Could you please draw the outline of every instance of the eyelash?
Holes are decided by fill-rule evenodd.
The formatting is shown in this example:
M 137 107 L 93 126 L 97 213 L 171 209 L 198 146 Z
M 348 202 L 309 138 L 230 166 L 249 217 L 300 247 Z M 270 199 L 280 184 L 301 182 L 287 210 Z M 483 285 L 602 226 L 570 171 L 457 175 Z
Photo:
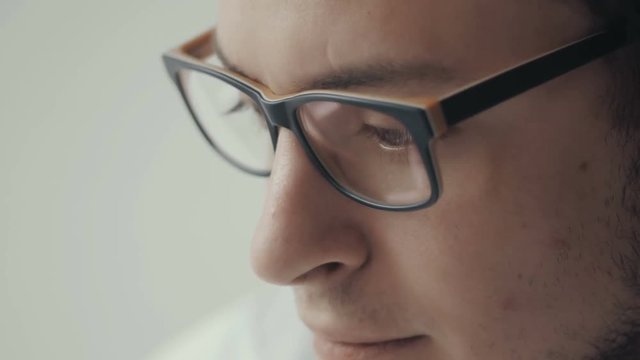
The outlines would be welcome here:
M 250 108 L 256 112 L 256 113 L 260 114 L 261 112 L 257 106 L 257 105 L 251 102 L 246 101 L 240 98 L 235 105 L 225 112 L 225 115 L 228 115 L 235 114 L 248 109 Z
M 412 142 L 411 134 L 406 130 L 389 129 L 372 126 L 364 123 L 362 130 L 366 136 L 376 140 L 381 148 L 391 151 L 396 151 L 405 150 Z M 389 144 L 389 141 L 402 143 L 401 145 Z M 389 140 L 389 136 L 394 137 Z
M 370 125 L 364 124 L 361 131 L 364 135 L 366 137 L 374 142 L 376 146 L 382 149 L 382 152 L 375 152 L 381 156 L 385 156 L 391 159 L 390 161 L 402 164 L 408 163 L 409 159 L 408 154 L 411 145 L 413 141 L 410 133 L 406 130 L 392 130 L 375 127 Z M 386 131 L 397 131 L 400 135 L 403 145 L 399 146 L 390 146 L 384 144 L 384 135 L 381 136 L 381 133 Z

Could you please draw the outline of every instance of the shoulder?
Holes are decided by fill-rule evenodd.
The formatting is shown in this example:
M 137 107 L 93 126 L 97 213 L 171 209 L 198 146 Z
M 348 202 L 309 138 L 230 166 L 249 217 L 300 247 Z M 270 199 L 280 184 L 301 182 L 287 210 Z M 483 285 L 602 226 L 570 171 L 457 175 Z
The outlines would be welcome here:
M 298 319 L 292 294 L 289 289 L 279 289 L 251 296 L 235 303 L 210 316 L 197 325 L 166 345 L 148 360 L 215 360 L 219 359 L 258 360 L 302 360 L 313 359 L 310 333 Z

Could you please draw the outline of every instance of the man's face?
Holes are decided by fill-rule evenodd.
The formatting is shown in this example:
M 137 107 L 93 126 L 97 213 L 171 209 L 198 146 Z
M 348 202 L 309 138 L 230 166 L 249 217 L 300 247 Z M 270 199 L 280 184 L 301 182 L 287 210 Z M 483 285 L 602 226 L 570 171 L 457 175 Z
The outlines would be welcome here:
M 617 174 L 621 163 L 617 145 L 608 137 L 610 117 L 606 107 L 607 72 L 600 60 L 491 109 L 452 129 L 445 138 L 436 140 L 435 151 L 442 178 L 443 196 L 433 207 L 413 212 L 387 212 L 364 207 L 338 193 L 313 167 L 295 137 L 285 129 L 280 133 L 267 202 L 255 236 L 252 260 L 257 274 L 267 281 L 294 287 L 300 319 L 314 332 L 316 349 L 320 359 L 480 359 L 605 359 L 605 348 L 619 345 L 614 337 L 628 331 L 625 311 L 636 303 L 620 269 L 629 244 L 624 238 L 627 215 L 620 209 L 622 180 Z M 279 93 L 295 92 L 301 84 L 344 70 L 375 64 L 409 65 L 431 63 L 445 70 L 432 80 L 407 80 L 351 90 L 393 96 L 438 96 L 590 33 L 590 18 L 576 1 L 528 0 L 360 0 L 221 0 L 218 39 L 229 60 L 245 73 Z

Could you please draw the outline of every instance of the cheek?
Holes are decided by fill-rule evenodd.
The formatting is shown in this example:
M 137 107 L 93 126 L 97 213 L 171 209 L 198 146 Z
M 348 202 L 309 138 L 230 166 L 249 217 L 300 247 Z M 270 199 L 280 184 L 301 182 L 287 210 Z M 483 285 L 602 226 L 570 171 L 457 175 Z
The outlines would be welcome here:
M 560 118 L 546 116 L 510 119 L 498 112 L 488 113 L 496 116 L 468 123 L 436 147 L 444 184 L 444 197 L 432 208 L 412 215 L 400 228 L 405 229 L 402 245 L 393 256 L 403 259 L 403 272 L 409 275 L 414 298 L 423 300 L 418 306 L 436 319 L 433 328 L 435 333 L 450 342 L 450 349 L 467 349 L 464 344 L 486 349 L 497 339 L 525 352 L 533 353 L 564 342 L 576 348 L 582 346 L 578 339 L 587 339 L 597 333 L 613 310 L 613 297 L 624 293 L 623 287 L 614 277 L 617 272 L 610 259 L 617 244 L 612 244 L 613 232 L 605 219 L 615 219 L 615 213 L 603 206 L 613 190 L 610 182 L 613 153 L 602 140 L 606 128 L 589 124 L 588 114 L 564 114 L 561 109 L 549 109 Z M 460 358 L 473 358 L 468 354 L 458 353 Z
M 611 294 L 621 294 L 621 289 L 609 274 L 615 270 L 602 259 L 608 259 L 608 252 L 588 245 L 596 241 L 576 232 L 562 231 L 548 224 L 550 219 L 531 220 L 526 226 L 518 215 L 512 218 L 492 205 L 479 212 L 452 211 L 457 207 L 443 209 L 441 214 L 422 219 L 429 227 L 419 235 L 417 230 L 401 240 L 392 256 L 403 260 L 398 270 L 410 291 L 409 298 L 418 300 L 413 303 L 416 312 L 422 314 L 431 335 L 455 353 L 451 358 L 480 359 L 490 358 L 505 359 L 512 358 L 507 354 L 497 354 L 512 348 L 526 354 L 535 354 L 557 346 L 568 346 L 572 352 L 582 351 L 583 339 L 590 339 L 602 329 L 604 320 L 611 318 Z M 501 344 L 492 349 L 496 341 Z

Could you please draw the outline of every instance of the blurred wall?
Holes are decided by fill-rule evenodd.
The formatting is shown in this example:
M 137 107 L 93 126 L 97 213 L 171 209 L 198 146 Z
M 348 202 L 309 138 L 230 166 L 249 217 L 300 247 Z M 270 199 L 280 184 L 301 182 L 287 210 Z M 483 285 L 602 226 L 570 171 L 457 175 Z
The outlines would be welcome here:
M 159 59 L 162 52 L 212 25 L 215 20 L 215 0 L 176 1 L 172 0 L 22 0 L 1 0 L 0 13 L 0 359 L 111 359 L 141 359 L 159 345 L 202 317 L 258 286 L 248 263 L 249 240 L 261 206 L 265 181 L 240 174 L 217 159 L 197 133 Z

